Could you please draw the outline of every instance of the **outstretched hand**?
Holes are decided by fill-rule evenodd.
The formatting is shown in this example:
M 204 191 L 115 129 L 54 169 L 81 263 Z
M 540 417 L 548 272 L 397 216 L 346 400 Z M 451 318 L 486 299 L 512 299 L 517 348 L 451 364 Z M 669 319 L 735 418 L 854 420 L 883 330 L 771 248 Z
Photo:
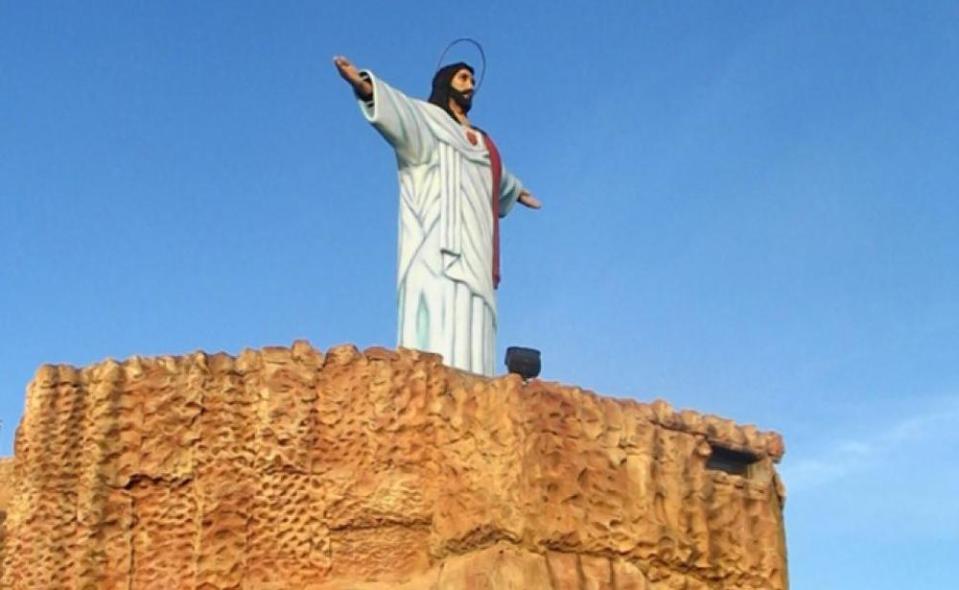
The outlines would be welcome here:
M 527 191 L 523 191 L 518 197 L 518 201 L 525 206 L 532 209 L 539 209 L 542 207 L 542 203 L 535 197 Z
M 334 56 L 333 62 L 339 73 L 342 78 L 353 87 L 354 91 L 360 96 L 367 97 L 372 94 L 373 90 L 372 84 L 361 77 L 357 68 L 344 56 Z

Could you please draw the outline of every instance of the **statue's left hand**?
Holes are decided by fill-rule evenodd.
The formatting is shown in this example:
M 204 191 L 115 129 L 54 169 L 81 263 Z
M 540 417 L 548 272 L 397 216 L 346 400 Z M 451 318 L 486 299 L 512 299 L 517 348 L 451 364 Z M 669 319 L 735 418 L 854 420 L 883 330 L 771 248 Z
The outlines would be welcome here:
M 535 197 L 527 191 L 522 191 L 518 198 L 518 201 L 525 206 L 532 209 L 539 209 L 542 207 L 542 203 Z

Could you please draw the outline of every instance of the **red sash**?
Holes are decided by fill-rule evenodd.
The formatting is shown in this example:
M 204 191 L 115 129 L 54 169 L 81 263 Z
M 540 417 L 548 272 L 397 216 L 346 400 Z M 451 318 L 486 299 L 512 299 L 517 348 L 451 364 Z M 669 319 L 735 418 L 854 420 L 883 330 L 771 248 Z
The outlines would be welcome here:
M 500 284 L 500 251 L 499 220 L 500 188 L 502 176 L 502 164 L 500 155 L 492 139 L 485 132 L 483 135 L 484 143 L 489 152 L 492 176 L 492 204 L 493 226 L 493 251 L 492 274 L 494 290 Z

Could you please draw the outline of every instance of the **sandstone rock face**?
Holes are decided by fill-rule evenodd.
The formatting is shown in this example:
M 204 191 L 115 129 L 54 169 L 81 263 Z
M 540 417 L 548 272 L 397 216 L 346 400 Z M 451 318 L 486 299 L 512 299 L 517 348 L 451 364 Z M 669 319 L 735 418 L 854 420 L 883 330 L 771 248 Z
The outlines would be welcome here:
M 515 375 L 490 380 L 444 367 L 437 356 L 408 351 L 338 347 L 325 354 L 300 341 L 292 347 L 248 351 L 235 358 L 224 354 L 109 361 L 82 369 L 65 366 L 42 366 L 29 388 L 25 413 L 17 433 L 15 459 L 0 464 L 0 509 L 5 514 L 0 537 L 0 588 L 51 589 L 465 590 L 494 589 L 614 590 L 785 589 L 787 585 L 780 485 L 772 464 L 784 453 L 780 436 L 690 412 L 674 412 L 664 401 L 647 404 L 601 397 L 577 388 L 536 381 L 525 384 Z M 706 468 L 712 446 L 748 453 L 754 461 L 741 476 Z

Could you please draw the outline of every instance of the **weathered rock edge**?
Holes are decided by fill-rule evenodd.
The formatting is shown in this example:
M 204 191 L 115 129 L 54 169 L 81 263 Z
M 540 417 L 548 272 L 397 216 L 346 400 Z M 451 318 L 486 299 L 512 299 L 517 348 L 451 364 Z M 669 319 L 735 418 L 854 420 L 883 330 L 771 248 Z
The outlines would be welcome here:
M 676 412 L 663 400 L 648 404 L 602 397 L 578 388 L 510 376 L 489 379 L 446 368 L 434 354 L 339 346 L 324 354 L 302 341 L 289 348 L 271 347 L 234 357 L 224 354 L 110 360 L 88 367 L 42 366 L 28 389 L 25 413 L 17 432 L 15 458 L 0 469 L 4 517 L 0 539 L 0 589 L 121 588 L 275 589 L 394 588 L 418 589 L 521 588 L 783 589 L 787 587 L 781 487 L 773 465 L 784 453 L 781 436 L 690 411 Z M 743 477 L 705 469 L 711 443 L 747 452 L 759 459 Z

